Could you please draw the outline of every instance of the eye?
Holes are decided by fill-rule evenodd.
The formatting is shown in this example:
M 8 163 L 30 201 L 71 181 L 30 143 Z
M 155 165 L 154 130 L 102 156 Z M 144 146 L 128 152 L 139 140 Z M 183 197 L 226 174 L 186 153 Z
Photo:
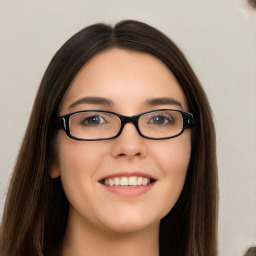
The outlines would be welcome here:
M 166 116 L 162 114 L 157 114 L 153 116 L 149 121 L 149 123 L 154 124 L 160 125 L 165 124 L 169 124 L 173 122 L 173 118 L 172 120 L 171 116 Z
M 81 124 L 94 126 L 105 123 L 105 118 L 103 116 L 97 115 L 93 115 L 95 116 L 91 116 L 86 118 L 81 122 L 83 123 Z

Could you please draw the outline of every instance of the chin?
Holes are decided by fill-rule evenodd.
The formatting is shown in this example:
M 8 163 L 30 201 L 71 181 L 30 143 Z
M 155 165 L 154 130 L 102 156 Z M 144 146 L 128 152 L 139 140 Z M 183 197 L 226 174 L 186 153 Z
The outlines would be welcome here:
M 120 219 L 119 217 L 113 218 L 112 216 L 111 220 L 106 220 L 104 221 L 104 225 L 105 227 L 113 232 L 118 233 L 130 233 L 137 232 L 149 229 L 152 229 L 159 226 L 160 220 L 156 221 L 152 219 L 148 219 L 143 216 L 138 217 L 138 216 L 135 217 L 127 215 L 128 216 L 122 216 Z
M 149 229 L 150 227 L 150 225 L 141 225 L 141 223 L 139 224 L 134 224 L 134 223 L 130 225 L 121 225 L 117 226 L 117 225 L 109 227 L 110 228 L 112 232 L 120 234 L 125 234 L 138 232 Z

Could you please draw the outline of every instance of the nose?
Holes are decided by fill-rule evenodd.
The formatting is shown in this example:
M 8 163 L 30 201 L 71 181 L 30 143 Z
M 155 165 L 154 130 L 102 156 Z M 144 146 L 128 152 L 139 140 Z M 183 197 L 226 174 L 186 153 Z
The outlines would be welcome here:
M 140 157 L 144 158 L 147 154 L 147 147 L 145 143 L 145 139 L 140 136 L 134 124 L 132 123 L 126 123 L 120 136 L 114 139 L 112 148 L 111 153 L 114 158 L 122 157 L 123 158 L 131 159 L 135 157 Z

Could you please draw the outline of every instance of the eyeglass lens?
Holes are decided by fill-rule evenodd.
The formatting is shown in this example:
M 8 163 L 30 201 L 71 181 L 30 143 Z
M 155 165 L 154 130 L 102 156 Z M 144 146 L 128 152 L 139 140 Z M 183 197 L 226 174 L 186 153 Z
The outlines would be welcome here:
M 117 135 L 120 130 L 121 124 L 120 118 L 116 115 L 111 113 L 92 111 L 82 112 L 76 113 L 70 116 L 69 123 L 70 131 L 73 136 L 82 139 L 104 139 L 113 137 Z M 183 125 L 183 118 L 181 113 L 177 111 L 171 110 L 165 110 L 161 111 L 157 111 L 146 113 L 140 116 L 138 123 L 139 129 L 141 133 L 145 136 L 153 138 L 162 138 L 174 136 L 178 134 L 182 131 Z

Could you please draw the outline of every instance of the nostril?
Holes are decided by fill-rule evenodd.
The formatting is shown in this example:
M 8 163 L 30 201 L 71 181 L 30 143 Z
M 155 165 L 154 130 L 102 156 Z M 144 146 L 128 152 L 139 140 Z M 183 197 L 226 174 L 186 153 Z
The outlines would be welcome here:
M 124 153 L 121 153 L 117 156 L 122 157 L 124 157 L 128 155 Z M 138 153 L 136 153 L 132 156 L 141 156 L 141 153 L 139 151 Z

